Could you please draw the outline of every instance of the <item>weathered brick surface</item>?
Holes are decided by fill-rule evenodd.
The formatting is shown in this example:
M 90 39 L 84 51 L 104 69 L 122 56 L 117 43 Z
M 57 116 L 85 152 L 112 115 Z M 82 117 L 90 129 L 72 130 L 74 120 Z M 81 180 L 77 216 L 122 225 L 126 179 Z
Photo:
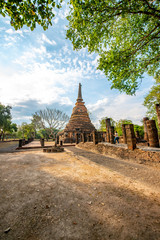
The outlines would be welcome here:
M 110 120 L 110 118 L 108 118 L 105 120 L 106 124 L 106 138 L 107 142 L 110 142 L 110 136 L 109 129 L 111 125 Z
M 160 103 L 158 104 L 156 104 L 156 108 L 158 121 L 159 128 L 160 130 Z
M 125 127 L 126 124 L 122 124 L 122 128 L 123 138 L 123 143 L 126 144 L 127 144 L 126 130 Z
M 155 120 L 147 120 L 146 122 L 147 126 L 147 130 L 149 142 L 150 147 L 159 147 L 158 131 L 157 130 Z
M 152 162 L 160 163 L 160 152 L 145 151 L 140 149 L 135 149 L 134 151 L 120 147 L 108 145 L 108 144 L 99 143 L 96 145 L 95 145 L 91 142 L 89 143 L 79 143 L 77 146 L 83 149 L 94 152 L 107 155 L 107 156 L 121 159 L 125 160 L 134 160 L 140 162 L 142 161 L 147 162 L 147 161 Z
M 134 131 L 134 127 L 133 124 L 126 124 L 125 127 L 126 133 L 127 143 L 128 149 L 133 150 L 136 148 L 136 140 Z
M 146 118 L 143 118 L 144 128 L 144 140 L 148 141 L 148 139 L 147 126 L 146 121 L 150 119 L 148 117 L 144 117 Z

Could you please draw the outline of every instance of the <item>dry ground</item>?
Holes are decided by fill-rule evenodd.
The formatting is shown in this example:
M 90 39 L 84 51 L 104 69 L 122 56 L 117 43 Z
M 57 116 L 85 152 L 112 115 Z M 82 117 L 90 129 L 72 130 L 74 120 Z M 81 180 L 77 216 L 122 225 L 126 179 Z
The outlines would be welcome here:
M 129 161 L 124 161 L 110 158 L 97 154 L 78 149 L 74 147 L 66 148 L 71 152 L 57 153 L 43 153 L 41 149 L 36 151 L 31 150 L 11 153 L 4 153 L 0 154 L 0 239 L 5 240 L 57 240 L 61 239 L 72 240 L 106 240 L 110 239 L 119 240 L 160 240 L 160 168 L 139 164 Z

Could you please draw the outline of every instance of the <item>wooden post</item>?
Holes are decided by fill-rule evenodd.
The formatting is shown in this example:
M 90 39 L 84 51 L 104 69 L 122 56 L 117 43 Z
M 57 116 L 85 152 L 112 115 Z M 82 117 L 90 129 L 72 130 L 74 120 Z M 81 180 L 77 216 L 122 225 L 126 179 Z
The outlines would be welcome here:
M 125 125 L 126 133 L 127 141 L 128 149 L 133 150 L 136 148 L 136 140 L 134 130 L 134 125 L 132 124 L 127 124 Z
M 158 132 L 156 126 L 155 120 L 148 120 L 146 121 L 147 127 L 148 136 L 149 142 L 149 146 L 152 147 L 159 147 Z

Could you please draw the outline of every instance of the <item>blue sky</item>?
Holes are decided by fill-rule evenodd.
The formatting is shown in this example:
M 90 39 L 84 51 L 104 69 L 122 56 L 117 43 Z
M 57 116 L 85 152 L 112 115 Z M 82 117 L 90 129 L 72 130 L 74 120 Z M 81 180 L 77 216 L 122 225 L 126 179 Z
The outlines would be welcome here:
M 25 122 L 29 123 L 32 116 L 35 112 L 46 107 L 60 109 L 70 116 L 76 100 L 78 92 L 78 83 L 82 82 L 82 93 L 84 101 L 88 109 L 91 114 L 93 122 L 97 128 L 99 120 L 104 117 L 111 117 L 116 120 L 123 119 L 131 119 L 134 124 L 140 124 L 141 119 L 146 115 L 146 108 L 142 105 L 144 97 L 147 94 L 154 82 L 153 78 L 145 75 L 142 84 L 137 92 L 136 96 L 128 96 L 125 94 L 120 94 L 118 90 L 111 90 L 110 85 L 103 73 L 96 70 L 98 56 L 95 54 L 89 54 L 86 48 L 79 51 L 74 51 L 71 42 L 65 38 L 65 34 L 67 22 L 65 18 L 68 12 L 67 8 L 64 3 L 63 9 L 59 11 L 53 21 L 53 25 L 46 31 L 39 27 L 32 31 L 25 26 L 20 30 L 16 31 L 10 26 L 8 18 L 0 17 L 0 102 L 3 104 L 8 104 L 12 106 L 12 121 L 18 124 Z

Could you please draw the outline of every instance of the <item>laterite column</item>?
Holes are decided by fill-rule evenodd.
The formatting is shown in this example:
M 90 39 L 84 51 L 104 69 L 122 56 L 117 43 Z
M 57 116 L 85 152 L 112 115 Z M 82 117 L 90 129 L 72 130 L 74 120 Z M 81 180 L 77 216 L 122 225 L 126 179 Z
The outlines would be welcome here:
M 75 139 L 77 145 L 79 143 L 78 138 L 78 133 L 75 133 Z
M 128 149 L 133 150 L 136 148 L 136 140 L 134 130 L 134 125 L 132 124 L 127 124 L 125 125 L 126 133 L 127 143 Z
M 104 121 L 106 121 L 106 138 L 107 142 L 110 142 L 110 138 L 109 129 L 111 125 L 110 120 L 110 118 L 108 118 Z
M 147 120 L 147 129 L 149 142 L 149 146 L 152 147 L 159 147 L 158 132 L 156 126 L 155 120 Z
M 135 133 L 137 139 L 141 138 L 140 137 L 138 129 Z
M 109 131 L 110 139 L 110 143 L 113 144 L 114 144 L 114 126 L 110 126 Z
M 126 132 L 125 125 L 127 124 L 122 124 L 122 128 L 123 138 L 123 143 L 126 144 L 127 144 Z
M 150 118 L 147 117 L 143 118 L 144 128 L 144 141 L 145 139 L 148 143 L 148 139 L 147 126 L 146 121 L 150 120 L 148 119 Z
M 96 144 L 94 145 L 98 144 L 98 136 L 96 131 L 94 131 L 92 132 L 93 140 L 93 144 Z
M 158 104 L 156 104 L 156 109 L 158 121 L 159 128 L 160 130 L 160 103 Z

